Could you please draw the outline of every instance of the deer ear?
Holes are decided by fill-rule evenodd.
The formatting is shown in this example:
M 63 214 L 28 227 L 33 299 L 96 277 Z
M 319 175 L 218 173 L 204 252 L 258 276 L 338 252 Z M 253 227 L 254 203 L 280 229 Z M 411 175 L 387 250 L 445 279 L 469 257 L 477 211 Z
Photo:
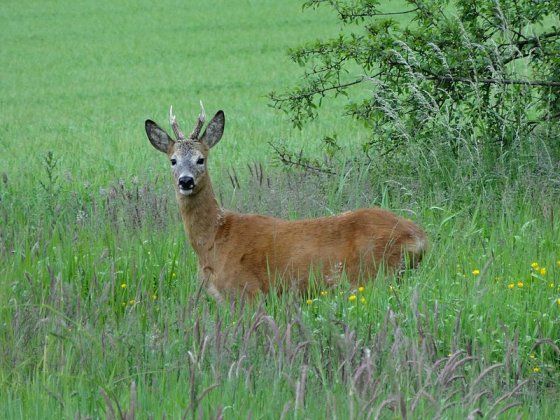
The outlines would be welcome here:
M 200 140 L 203 143 L 208 147 L 211 148 L 218 143 L 222 136 L 224 131 L 225 121 L 225 117 L 224 112 L 221 110 L 217 112 L 208 125 Z
M 173 139 L 160 127 L 156 123 L 151 120 L 145 120 L 145 128 L 147 136 L 149 140 L 153 147 L 160 151 L 167 154 L 174 143 Z

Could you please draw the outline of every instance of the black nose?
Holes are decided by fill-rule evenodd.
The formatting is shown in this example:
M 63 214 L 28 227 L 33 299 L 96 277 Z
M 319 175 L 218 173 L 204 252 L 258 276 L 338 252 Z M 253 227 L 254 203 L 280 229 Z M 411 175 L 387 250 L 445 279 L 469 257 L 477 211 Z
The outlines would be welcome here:
M 179 178 L 178 183 L 181 188 L 185 190 L 190 190 L 194 188 L 194 179 L 191 177 L 187 176 L 183 176 Z

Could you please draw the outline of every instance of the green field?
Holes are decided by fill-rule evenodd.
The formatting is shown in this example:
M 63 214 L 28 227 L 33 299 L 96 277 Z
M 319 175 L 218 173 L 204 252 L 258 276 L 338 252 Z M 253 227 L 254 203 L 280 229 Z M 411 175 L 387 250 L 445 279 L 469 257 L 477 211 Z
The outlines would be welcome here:
M 468 163 L 439 159 L 428 150 L 417 150 L 415 160 L 374 159 L 367 170 L 344 166 L 335 177 L 283 170 L 268 142 L 284 141 L 292 149 L 319 156 L 318 140 L 337 131 L 346 156 L 352 157 L 368 132 L 344 116 L 336 101 L 323 108 L 319 118 L 300 130 L 292 128 L 288 117 L 268 106 L 267 93 L 295 85 L 302 71 L 287 59 L 286 48 L 338 33 L 336 18 L 325 9 L 302 11 L 300 0 L 213 0 L 208 2 L 4 1 L 0 6 L 0 263 L 0 412 L 4 418 L 192 417 L 211 418 L 362 418 L 379 414 L 382 418 L 464 418 L 471 414 L 555 418 L 560 410 L 560 225 L 558 178 L 550 177 L 557 158 L 536 137 L 523 149 L 515 178 L 500 172 L 480 176 L 476 153 Z M 382 277 L 365 282 L 363 292 L 344 285 L 332 290 L 312 289 L 308 295 L 264 296 L 250 304 L 219 305 L 198 288 L 196 258 L 185 237 L 175 202 L 167 160 L 150 146 L 144 131 L 144 119 L 151 118 L 166 127 L 170 104 L 187 131 L 197 115 L 202 99 L 209 115 L 223 108 L 227 120 L 224 138 L 212 152 L 209 163 L 216 192 L 224 208 L 296 218 L 330 214 L 365 206 L 384 206 L 417 222 L 427 230 L 432 248 L 419 269 L 405 273 L 400 281 Z M 255 176 L 255 168 L 262 168 L 264 177 Z

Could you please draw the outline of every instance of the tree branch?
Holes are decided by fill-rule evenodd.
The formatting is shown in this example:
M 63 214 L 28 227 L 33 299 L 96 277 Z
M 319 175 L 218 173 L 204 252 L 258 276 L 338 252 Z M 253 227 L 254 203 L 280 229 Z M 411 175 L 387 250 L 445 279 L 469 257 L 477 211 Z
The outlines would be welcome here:
M 281 103 L 289 101 L 307 99 L 313 96 L 318 94 L 322 96 L 328 91 L 337 90 L 352 86 L 363 82 L 367 77 L 362 77 L 351 82 L 331 86 L 318 89 L 297 95 L 291 95 L 277 96 L 271 95 L 271 99 L 276 103 Z M 378 74 L 371 77 L 376 77 L 380 75 Z
M 492 78 L 478 79 L 475 80 L 465 77 L 442 76 L 436 75 L 431 75 L 427 76 L 428 79 L 437 80 L 454 83 L 454 82 L 461 83 L 469 83 L 492 84 L 515 85 L 537 86 L 552 87 L 560 87 L 560 82 L 554 81 L 532 81 L 526 80 L 504 79 L 496 79 Z
M 542 39 L 543 40 L 550 38 L 559 37 L 560 37 L 560 29 L 559 31 L 555 31 L 538 35 L 535 36 L 535 37 L 520 41 L 516 42 L 517 47 L 518 46 L 523 46 L 527 44 L 540 44 Z
M 337 173 L 331 170 L 310 165 L 303 160 L 300 152 L 300 157 L 296 160 L 291 156 L 285 150 L 281 150 L 271 142 L 267 144 L 269 144 L 277 155 L 281 163 L 287 166 L 292 167 L 294 166 L 302 168 L 306 170 L 331 175 L 336 175 Z
M 412 13 L 418 11 L 420 7 L 416 7 L 416 8 L 409 10 L 397 12 L 385 12 L 373 13 L 369 12 L 357 13 L 350 13 L 342 11 L 338 11 L 340 19 L 345 20 L 360 18 L 375 17 L 387 16 L 402 15 Z

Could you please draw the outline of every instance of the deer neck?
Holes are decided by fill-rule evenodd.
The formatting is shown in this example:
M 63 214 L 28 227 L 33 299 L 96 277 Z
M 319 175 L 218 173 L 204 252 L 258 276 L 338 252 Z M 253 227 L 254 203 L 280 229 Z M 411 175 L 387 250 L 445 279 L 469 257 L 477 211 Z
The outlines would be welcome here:
M 196 194 L 192 196 L 184 196 L 177 193 L 177 197 L 185 230 L 188 236 L 191 245 L 201 260 L 204 260 L 209 251 L 213 245 L 216 233 L 223 215 L 223 211 L 219 206 L 213 192 L 211 182 L 208 180 L 207 184 Z

